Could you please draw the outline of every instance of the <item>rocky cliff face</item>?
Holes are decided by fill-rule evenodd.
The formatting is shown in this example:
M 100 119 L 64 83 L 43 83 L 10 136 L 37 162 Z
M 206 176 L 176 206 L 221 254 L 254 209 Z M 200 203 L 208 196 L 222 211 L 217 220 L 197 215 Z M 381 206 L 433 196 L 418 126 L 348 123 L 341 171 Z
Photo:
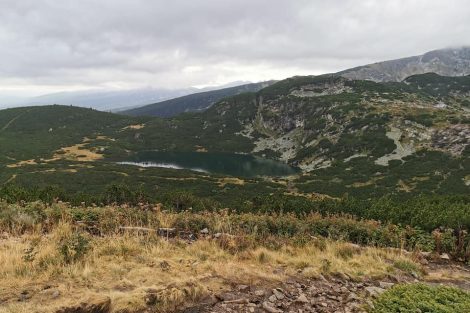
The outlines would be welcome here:
M 201 134 L 198 145 L 207 147 L 209 151 L 228 151 L 249 153 L 265 157 L 278 159 L 301 168 L 304 174 L 297 182 L 300 190 L 340 194 L 354 189 L 363 191 L 378 188 L 385 193 L 395 190 L 409 192 L 413 190 L 460 190 L 467 193 L 470 179 L 470 77 L 445 77 L 434 74 L 424 74 L 410 77 L 403 82 L 375 82 L 364 80 L 354 80 L 335 75 L 296 77 L 277 83 L 254 94 L 225 99 L 202 115 L 206 133 Z
M 445 49 L 432 51 L 422 55 L 372 64 L 358 67 L 340 72 L 342 76 L 352 79 L 369 80 L 378 82 L 393 81 L 401 81 L 412 75 L 428 73 L 432 72 L 445 76 L 462 76 L 470 74 L 470 47 L 464 47 L 456 49 Z

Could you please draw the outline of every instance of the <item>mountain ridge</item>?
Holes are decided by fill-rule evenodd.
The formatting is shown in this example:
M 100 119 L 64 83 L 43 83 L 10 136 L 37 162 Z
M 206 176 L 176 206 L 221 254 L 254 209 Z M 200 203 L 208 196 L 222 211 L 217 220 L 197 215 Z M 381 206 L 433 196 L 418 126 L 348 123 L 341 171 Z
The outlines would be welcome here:
M 470 74 L 470 46 L 464 46 L 459 48 L 449 48 L 430 51 L 420 55 L 375 63 L 348 69 L 338 72 L 338 74 L 351 79 L 370 80 L 378 82 L 393 81 L 397 82 L 403 80 L 407 77 L 417 74 L 424 74 L 429 72 L 433 72 L 445 76 L 464 76 Z
M 75 176 L 98 174 L 96 167 L 113 168 L 102 175 L 111 175 L 113 181 L 133 180 L 132 185 L 140 181 L 153 186 L 146 171 L 134 171 L 128 176 L 115 176 L 115 172 L 131 171 L 131 169 L 111 164 L 124 160 L 136 152 L 150 150 L 182 152 L 193 151 L 243 153 L 279 160 L 302 168 L 303 174 L 288 179 L 290 188 L 301 194 L 319 193 L 337 197 L 346 194 L 367 198 L 389 194 L 444 193 L 468 193 L 470 186 L 470 148 L 470 76 L 458 77 L 443 77 L 436 74 L 414 75 L 401 83 L 392 82 L 378 83 L 370 81 L 352 80 L 335 75 L 295 77 L 278 82 L 255 93 L 245 93 L 223 99 L 204 112 L 183 114 L 172 118 L 145 117 L 133 117 L 71 107 L 57 106 L 24 108 L 1 111 L 0 124 L 8 126 L 0 134 L 1 161 L 4 165 L 0 181 L 35 181 L 42 175 L 38 168 L 76 170 Z M 257 181 L 258 192 L 264 188 L 262 181 Z M 80 166 L 84 164 L 93 164 L 93 168 L 85 169 Z M 48 172 L 49 181 L 56 181 L 49 175 L 60 175 Z M 154 170 L 156 175 L 162 170 Z
M 169 117 L 186 112 L 196 112 L 205 110 L 215 103 L 223 98 L 246 92 L 255 92 L 274 83 L 276 81 L 264 81 L 266 82 L 252 83 L 215 90 L 200 92 L 147 105 L 119 112 L 123 114 L 134 116 L 145 115 L 152 116 Z

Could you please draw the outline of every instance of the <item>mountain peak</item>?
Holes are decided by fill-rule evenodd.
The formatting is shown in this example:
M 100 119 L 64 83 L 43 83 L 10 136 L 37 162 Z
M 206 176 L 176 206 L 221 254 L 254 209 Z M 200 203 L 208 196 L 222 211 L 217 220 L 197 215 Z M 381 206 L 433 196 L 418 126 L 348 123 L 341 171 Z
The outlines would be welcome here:
M 339 72 L 343 76 L 351 79 L 368 80 L 379 82 L 394 81 L 401 81 L 410 76 L 418 74 L 423 74 L 431 72 L 444 76 L 464 76 L 470 74 L 470 47 L 465 46 L 457 48 L 447 48 L 438 50 L 434 50 L 421 55 L 392 60 L 371 64 L 354 68 Z

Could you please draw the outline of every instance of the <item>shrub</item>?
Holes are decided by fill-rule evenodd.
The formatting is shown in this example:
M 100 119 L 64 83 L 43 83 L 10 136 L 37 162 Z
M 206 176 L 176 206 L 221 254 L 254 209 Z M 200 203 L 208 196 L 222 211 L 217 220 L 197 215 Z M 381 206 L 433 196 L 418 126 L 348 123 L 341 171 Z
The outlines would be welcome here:
M 374 301 L 374 308 L 369 311 L 371 313 L 413 313 L 420 312 L 445 313 L 470 312 L 470 294 L 464 291 L 455 288 L 442 286 L 430 286 L 422 284 L 411 284 L 407 285 L 397 285 L 380 295 L 378 299 Z
M 90 248 L 89 240 L 83 235 L 79 233 L 75 233 L 68 237 L 63 238 L 59 243 L 58 250 L 63 259 L 63 261 L 67 264 L 73 263 L 77 261 L 82 259 Z

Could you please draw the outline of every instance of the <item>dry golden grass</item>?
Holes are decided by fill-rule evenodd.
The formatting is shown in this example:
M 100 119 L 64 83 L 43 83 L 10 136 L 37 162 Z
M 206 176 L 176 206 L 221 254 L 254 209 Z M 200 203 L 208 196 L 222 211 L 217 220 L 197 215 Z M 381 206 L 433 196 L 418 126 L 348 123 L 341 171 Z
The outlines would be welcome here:
M 141 129 L 145 127 L 145 124 L 135 124 L 133 125 L 129 125 L 123 128 L 122 130 L 132 129 L 137 130 Z
M 71 146 L 61 148 L 59 153 L 55 153 L 52 160 L 63 159 L 80 161 L 89 162 L 98 160 L 103 158 L 103 155 L 85 148 L 86 143 L 82 143 Z
M 33 159 L 28 160 L 20 161 L 14 164 L 10 164 L 6 166 L 10 168 L 15 168 L 27 165 L 35 165 L 38 163 Z
M 233 177 L 227 177 L 219 179 L 218 185 L 221 187 L 223 187 L 228 184 L 239 185 L 244 185 L 245 183 L 246 182 L 242 179 L 237 178 Z
M 195 148 L 196 148 L 196 152 L 208 152 L 207 148 L 206 148 L 202 146 L 196 145 Z
M 287 244 L 277 249 L 271 249 L 261 246 L 246 248 L 240 238 L 228 236 L 217 239 L 201 239 L 191 244 L 181 241 L 167 241 L 153 235 L 119 234 L 100 237 L 83 236 L 89 240 L 89 248 L 83 257 L 73 262 L 66 262 L 60 250 L 62 241 L 74 237 L 74 229 L 69 223 L 60 223 L 50 234 L 31 234 L 0 240 L 0 302 L 0 312 L 53 312 L 59 307 L 75 303 L 94 294 L 109 296 L 112 300 L 114 312 L 135 312 L 146 307 L 146 295 L 150 292 L 158 295 L 158 307 L 161 312 L 170 312 L 184 304 L 193 303 L 209 294 L 227 289 L 234 284 L 253 285 L 275 283 L 293 275 L 311 277 L 331 273 L 342 272 L 358 279 L 365 276 L 380 277 L 395 271 L 391 264 L 398 260 L 413 262 L 399 252 L 374 248 L 361 248 L 347 243 L 324 240 L 313 240 L 305 245 L 299 246 Z M 165 221 L 162 213 L 161 226 L 171 225 L 173 216 L 168 214 Z M 31 298 L 23 302 L 17 300 L 23 291 L 27 291 Z M 56 290 L 61 294 L 57 297 L 51 296 Z

